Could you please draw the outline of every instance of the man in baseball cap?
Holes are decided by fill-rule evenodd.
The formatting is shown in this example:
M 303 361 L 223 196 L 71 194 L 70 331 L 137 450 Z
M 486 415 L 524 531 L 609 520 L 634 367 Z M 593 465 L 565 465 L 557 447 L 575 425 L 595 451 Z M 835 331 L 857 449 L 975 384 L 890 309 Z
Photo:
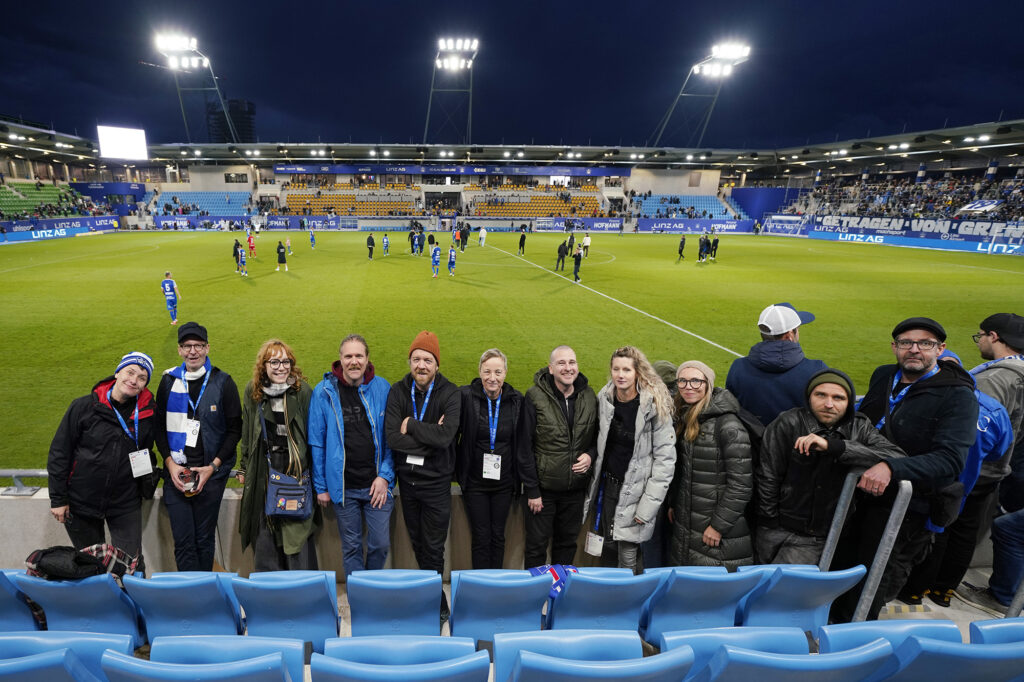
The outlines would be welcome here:
M 805 399 L 804 392 L 810 377 L 827 367 L 824 362 L 806 358 L 800 345 L 800 327 L 814 320 L 815 316 L 809 312 L 796 310 L 791 304 L 785 302 L 767 306 L 758 317 L 758 327 L 762 341 L 751 348 L 748 356 L 735 360 L 730 368 L 725 386 L 738 400 L 742 406 L 754 414 L 765 425 L 769 424 L 783 411 L 804 405 Z

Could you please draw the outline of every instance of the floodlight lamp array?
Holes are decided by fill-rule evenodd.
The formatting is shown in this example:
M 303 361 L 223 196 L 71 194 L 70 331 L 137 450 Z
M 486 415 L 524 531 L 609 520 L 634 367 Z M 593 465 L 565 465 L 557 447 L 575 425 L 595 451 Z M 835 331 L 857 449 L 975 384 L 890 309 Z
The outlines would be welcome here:
M 724 60 L 739 60 L 748 58 L 752 49 L 748 46 L 736 43 L 724 43 L 722 44 L 714 45 L 712 49 L 712 57 Z
M 188 52 L 197 50 L 197 38 L 181 35 L 157 34 L 155 38 L 156 49 L 163 54 L 174 53 Z
M 460 38 L 439 38 L 438 45 L 439 52 L 476 52 L 479 45 L 478 39 Z

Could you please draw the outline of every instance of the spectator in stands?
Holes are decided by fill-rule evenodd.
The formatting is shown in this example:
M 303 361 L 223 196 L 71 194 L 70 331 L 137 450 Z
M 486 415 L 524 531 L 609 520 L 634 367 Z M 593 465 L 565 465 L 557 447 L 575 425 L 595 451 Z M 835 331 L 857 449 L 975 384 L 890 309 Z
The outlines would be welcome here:
M 73 546 L 78 549 L 105 542 L 104 522 L 109 532 L 111 544 L 139 558 L 138 570 L 145 570 L 141 553 L 142 527 L 141 500 L 153 496 L 158 475 L 154 470 L 156 462 L 153 446 L 156 429 L 152 394 L 146 387 L 154 369 L 149 355 L 136 351 L 122 357 L 113 375 L 98 382 L 89 394 L 73 401 L 59 424 L 48 454 L 47 470 L 51 512 L 56 521 L 63 524 Z
M 898 364 L 877 367 L 859 409 L 887 439 L 902 449 L 909 456 L 876 464 L 863 473 L 857 486 L 864 492 L 843 531 L 832 566 L 837 570 L 860 564 L 870 565 L 890 515 L 896 486 L 889 486 L 890 481 L 910 480 L 915 490 L 866 618 L 876 619 L 882 606 L 897 596 L 914 566 L 927 556 L 933 536 L 930 526 L 948 526 L 958 514 L 964 486 L 957 480 L 976 437 L 978 405 L 971 376 L 956 363 L 936 361 L 945 348 L 946 332 L 940 324 L 931 318 L 917 317 L 901 321 L 892 331 L 892 348 Z M 836 622 L 851 621 L 860 591 L 859 585 L 834 602 L 831 615 Z
M 499 569 L 504 567 L 505 529 L 513 498 L 525 492 L 529 512 L 540 512 L 542 502 L 532 449 L 531 434 L 526 416 L 524 396 L 504 380 L 507 374 L 507 357 L 494 347 L 484 352 L 478 366 L 479 377 L 461 388 L 461 421 L 456 460 L 456 479 L 460 485 L 472 536 L 472 565 L 474 569 Z
M 369 359 L 368 343 L 360 334 L 350 334 L 343 339 L 339 349 L 339 357 L 314 390 L 310 406 L 309 437 L 313 460 L 313 484 L 320 506 L 334 505 L 341 542 L 346 576 L 355 570 L 384 568 L 390 546 L 389 523 L 394 504 L 393 491 L 395 480 L 393 457 L 384 432 L 384 416 L 390 384 L 376 373 Z M 364 540 L 366 545 L 365 559 L 363 550 Z
M 752 458 L 749 434 L 737 414 L 740 405 L 727 389 L 714 387 L 715 372 L 703 362 L 692 360 L 681 364 L 677 371 L 677 394 L 675 398 L 676 447 L 677 451 L 676 470 L 669 496 L 671 506 L 668 513 L 673 530 L 670 552 L 671 565 L 723 565 L 731 570 L 753 563 L 753 551 L 749 528 L 744 513 L 753 491 Z
M 641 545 L 652 537 L 661 505 L 665 500 L 674 475 L 676 457 L 672 399 L 664 383 L 641 351 L 631 345 L 616 350 L 611 357 L 611 379 L 598 394 L 598 421 L 597 456 L 584 507 L 584 519 L 590 506 L 595 504 L 595 532 L 603 537 L 604 563 L 630 569 L 635 573 L 642 571 Z
M 156 396 L 156 442 L 164 458 L 163 497 L 172 530 L 176 566 L 179 571 L 213 571 L 217 523 L 224 490 L 236 457 L 236 448 L 242 432 L 241 405 L 236 385 L 231 376 L 214 366 L 208 357 L 209 347 L 207 329 L 195 322 L 187 322 L 178 329 L 178 353 L 184 362 L 164 372 Z
M 444 550 L 450 520 L 451 502 L 450 484 L 455 470 L 455 438 L 460 426 L 461 398 L 457 387 L 440 373 L 440 349 L 437 335 L 428 331 L 421 331 L 410 345 L 408 361 L 411 372 L 392 386 L 388 396 L 385 423 L 386 438 L 393 451 L 395 465 L 402 494 L 402 511 L 419 568 L 444 573 Z M 447 598 L 442 596 L 441 621 L 447 620 L 449 613 Z
M 903 457 L 903 453 L 880 434 L 866 416 L 855 411 L 856 393 L 851 379 L 840 370 L 826 369 L 813 375 L 806 386 L 806 405 L 785 411 L 767 427 L 760 449 L 760 462 L 755 472 L 758 506 L 758 526 L 756 536 L 757 558 L 762 563 L 795 564 L 818 564 L 846 475 L 850 468 L 872 466 L 882 460 Z
M 751 347 L 748 356 L 736 359 L 731 365 L 725 385 L 742 406 L 751 412 L 764 424 L 769 424 L 783 411 L 803 405 L 805 388 L 811 376 L 827 367 L 824 362 L 806 358 L 800 345 L 800 327 L 814 320 L 814 315 L 804 311 L 796 311 L 790 303 L 779 303 L 765 308 L 759 316 L 758 327 L 763 341 Z
M 252 378 L 245 387 L 243 398 L 241 451 L 238 463 L 238 479 L 244 485 L 239 514 L 239 528 L 243 550 L 252 544 L 254 569 L 258 571 L 279 570 L 315 570 L 318 566 L 313 535 L 322 522 L 319 508 L 309 499 L 309 517 L 266 515 L 265 510 L 270 468 L 304 482 L 312 476 L 312 459 L 307 439 L 307 419 L 312 390 L 296 363 L 294 353 L 282 340 L 272 339 L 264 343 L 258 352 Z

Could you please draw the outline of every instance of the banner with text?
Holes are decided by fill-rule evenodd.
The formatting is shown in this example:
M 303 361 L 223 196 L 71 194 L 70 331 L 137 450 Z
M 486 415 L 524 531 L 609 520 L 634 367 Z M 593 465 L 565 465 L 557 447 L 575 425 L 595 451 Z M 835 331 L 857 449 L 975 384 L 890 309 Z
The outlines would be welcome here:
M 637 232 L 674 233 L 698 234 L 713 231 L 717 233 L 748 233 L 752 231 L 754 220 L 727 220 L 705 219 L 658 219 L 642 218 L 637 220 Z
M 72 236 L 82 232 L 116 230 L 119 226 L 119 218 L 115 216 L 100 216 L 94 217 L 36 218 L 30 220 L 2 221 L 0 224 L 7 233 L 3 238 L 7 241 L 30 241 L 38 239 L 48 239 L 58 237 Z M 18 236 L 26 234 L 33 234 L 38 233 L 49 233 L 49 236 Z
M 475 175 L 558 176 L 606 177 L 610 176 L 630 177 L 630 169 L 622 167 L 529 166 L 495 166 L 468 164 L 440 164 L 418 165 L 390 164 L 279 164 L 274 166 L 274 172 L 278 174 L 358 174 Z M 430 187 L 424 187 L 428 192 Z
M 533 220 L 534 228 L 538 230 L 553 231 L 564 231 L 568 229 L 600 231 L 619 231 L 622 226 L 622 220 L 618 218 L 538 218 Z M 526 221 L 522 219 L 516 219 L 517 225 Z M 467 222 L 473 219 L 466 218 Z

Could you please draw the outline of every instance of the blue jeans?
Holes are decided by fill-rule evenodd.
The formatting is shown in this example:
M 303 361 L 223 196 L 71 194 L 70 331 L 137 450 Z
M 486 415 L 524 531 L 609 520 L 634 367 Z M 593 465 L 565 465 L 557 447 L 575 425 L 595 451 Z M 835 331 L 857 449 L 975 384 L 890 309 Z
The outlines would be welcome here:
M 335 503 L 335 511 L 341 540 L 345 575 L 347 576 L 354 570 L 373 570 L 383 568 L 389 552 L 390 538 L 390 517 L 395 500 L 389 490 L 383 506 L 379 509 L 371 507 L 370 488 L 346 490 L 344 503 Z M 364 563 L 363 548 L 363 525 L 365 521 L 366 527 L 366 557 Z
M 1009 605 L 1024 574 L 1024 508 L 1014 512 L 997 517 L 993 522 L 991 532 L 993 544 L 993 566 L 989 586 L 998 601 L 1005 605 Z

